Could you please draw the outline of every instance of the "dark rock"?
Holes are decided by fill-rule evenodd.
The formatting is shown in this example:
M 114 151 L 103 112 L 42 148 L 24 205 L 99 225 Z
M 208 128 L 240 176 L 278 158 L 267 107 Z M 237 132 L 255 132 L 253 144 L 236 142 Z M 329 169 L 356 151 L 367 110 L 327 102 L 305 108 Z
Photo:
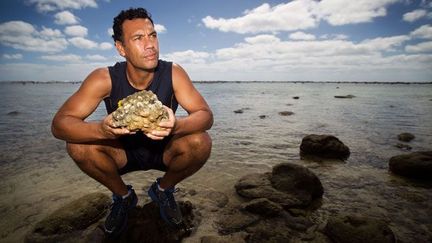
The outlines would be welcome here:
M 299 99 L 301 97 L 297 96 L 295 96 L 291 98 L 295 99 Z
M 398 135 L 398 140 L 401 141 L 405 142 L 409 142 L 415 138 L 415 136 L 413 134 L 409 133 L 402 133 Z
M 415 152 L 408 154 L 400 155 L 390 158 L 389 163 L 389 168 L 393 173 L 410 178 L 432 180 L 432 151 L 426 151 L 424 152 Z
M 193 205 L 189 202 L 185 202 L 179 201 L 179 206 L 182 212 L 184 224 L 178 228 L 174 228 L 170 227 L 161 219 L 158 205 L 152 202 L 147 204 L 142 207 L 137 207 L 129 213 L 128 223 L 128 227 L 121 235 L 116 238 L 105 238 L 105 242 L 126 242 L 130 243 L 139 242 L 181 242 L 182 239 L 190 235 L 193 230 L 198 226 L 200 218 L 193 214 Z
M 229 199 L 224 193 L 216 191 L 207 191 L 203 193 L 203 197 L 213 202 L 214 202 L 217 207 L 222 208 L 226 206 L 228 204 L 229 200 Z
M 399 143 L 398 143 L 394 146 L 403 150 L 410 150 L 413 148 L 410 146 L 405 144 Z
M 259 118 L 262 119 L 266 118 L 266 115 L 260 115 Z
M 230 209 L 221 214 L 219 218 L 216 222 L 217 228 L 218 226 L 218 231 L 222 234 L 230 234 L 236 232 L 242 231 L 243 230 L 247 227 L 259 221 L 259 217 L 256 215 L 241 211 L 242 210 L 234 209 Z
M 280 191 L 295 195 L 302 201 L 306 202 L 310 202 L 315 199 L 322 197 L 324 191 L 321 183 L 318 177 L 311 171 L 305 167 L 298 165 L 290 163 L 284 163 L 273 166 L 271 181 L 273 187 Z
M 26 242 L 51 242 L 62 241 L 65 239 L 72 238 L 91 225 L 96 222 L 104 216 L 111 202 L 110 197 L 102 193 L 92 193 L 79 198 L 64 206 L 58 209 L 41 221 L 37 223 L 32 231 L 26 236 Z
M 285 219 L 280 217 L 276 217 L 278 218 L 273 218 L 265 220 L 261 220 L 255 224 L 247 228 L 246 230 L 249 234 L 247 241 L 249 243 L 278 242 L 291 242 L 291 240 L 296 233 L 287 227 Z
M 336 98 L 345 98 L 346 100 L 346 98 L 350 99 L 355 97 L 356 96 L 350 94 L 348 95 L 337 95 L 333 97 Z
M 284 116 L 289 116 L 294 114 L 294 112 L 288 111 L 282 111 L 278 113 L 279 115 Z
M 284 208 L 299 207 L 306 207 L 310 205 L 314 199 L 320 198 L 323 193 L 323 188 L 318 178 L 315 174 L 308 169 L 302 166 L 289 163 L 285 163 L 274 166 L 272 173 L 260 174 L 252 174 L 244 176 L 235 184 L 235 188 L 238 194 L 244 197 L 253 199 L 256 198 L 266 198 L 271 201 L 278 203 Z
M 10 111 L 12 112 L 8 112 L 7 115 L 14 116 L 18 115 L 21 113 L 18 111 Z
M 240 114 L 244 112 L 242 109 L 238 109 L 240 110 L 234 110 L 234 113 Z
M 303 138 L 300 146 L 300 155 L 302 159 L 308 156 L 316 156 L 320 158 L 333 159 L 340 159 L 344 160 L 348 158 L 350 154 L 349 148 L 344 144 L 336 137 L 331 135 L 319 135 L 313 134 L 307 136 Z
M 347 242 L 354 243 L 363 243 L 367 242 L 376 243 L 392 243 L 396 241 L 394 234 L 385 222 L 375 219 L 360 216 L 352 215 L 347 215 L 343 216 L 338 216 L 330 218 L 324 230 L 326 235 L 333 241 L 336 243 L 343 243 Z
M 273 202 L 265 198 L 258 198 L 260 199 L 256 199 L 249 201 L 249 202 L 242 205 L 243 208 L 249 212 L 263 216 L 270 216 L 268 217 L 280 215 L 283 210 L 283 209 L 280 205 Z
M 242 243 L 246 242 L 246 240 L 247 234 L 243 232 L 241 233 L 235 233 L 230 235 L 216 236 L 210 235 L 212 236 L 205 236 L 201 237 L 201 243 Z

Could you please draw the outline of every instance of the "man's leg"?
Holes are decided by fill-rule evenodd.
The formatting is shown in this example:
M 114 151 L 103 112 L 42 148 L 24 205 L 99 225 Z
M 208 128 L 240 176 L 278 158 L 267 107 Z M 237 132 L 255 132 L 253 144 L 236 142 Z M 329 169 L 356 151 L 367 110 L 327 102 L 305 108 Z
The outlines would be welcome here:
M 114 140 L 110 140 L 102 143 L 94 144 L 79 144 L 67 143 L 67 149 L 68 153 L 82 171 L 102 184 L 115 194 L 120 195 L 125 195 L 129 192 L 118 172 L 118 169 L 123 167 L 126 163 L 127 160 L 125 152 L 118 141 Z
M 211 138 L 207 132 L 203 132 L 184 136 L 174 136 L 166 148 L 163 156 L 163 160 L 167 167 L 167 171 L 160 181 L 160 187 L 163 188 L 173 187 L 178 183 L 198 171 L 206 162 L 210 155 L 212 144 Z

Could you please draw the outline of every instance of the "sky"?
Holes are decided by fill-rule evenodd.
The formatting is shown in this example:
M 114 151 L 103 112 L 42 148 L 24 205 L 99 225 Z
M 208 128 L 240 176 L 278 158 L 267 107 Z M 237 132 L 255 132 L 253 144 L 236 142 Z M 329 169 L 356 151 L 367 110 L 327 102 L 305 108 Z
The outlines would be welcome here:
M 111 35 L 113 18 L 122 10 L 132 7 L 145 7 L 151 14 L 158 34 L 161 59 L 177 63 L 185 69 L 193 81 L 345 81 L 378 82 L 432 82 L 432 0 L 320 0 L 267 1 L 247 0 L 88 0 L 15 0 L 0 2 L 0 81 L 82 81 L 93 69 L 109 66 L 124 60 L 115 49 Z

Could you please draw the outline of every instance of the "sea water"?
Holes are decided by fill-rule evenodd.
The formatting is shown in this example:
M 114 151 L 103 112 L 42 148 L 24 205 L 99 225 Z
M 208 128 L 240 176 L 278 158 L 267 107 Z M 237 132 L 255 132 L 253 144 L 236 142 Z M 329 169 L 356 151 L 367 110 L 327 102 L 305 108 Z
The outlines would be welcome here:
M 247 173 L 268 171 L 276 164 L 284 162 L 302 163 L 312 168 L 322 181 L 325 189 L 325 201 L 320 213 L 327 214 L 343 209 L 347 211 L 369 211 L 374 216 L 387 218 L 402 238 L 423 240 L 431 233 L 431 209 L 427 203 L 432 196 L 431 189 L 413 186 L 390 176 L 387 170 L 389 157 L 410 152 L 396 147 L 398 134 L 408 131 L 417 137 L 407 144 L 415 151 L 431 150 L 432 138 L 432 84 L 301 83 L 267 82 L 214 82 L 210 83 L 195 83 L 196 87 L 206 99 L 214 114 L 214 125 L 209 132 L 213 140 L 213 147 L 211 157 L 198 176 L 185 182 L 201 187 L 220 189 L 230 185 Z M 64 101 L 79 88 L 79 83 L 0 83 L 0 228 L 0 242 L 22 241 L 26 232 L 37 222 L 58 206 L 88 192 L 107 190 L 82 173 L 67 155 L 64 142 L 56 139 L 51 135 L 50 128 L 52 118 Z M 299 159 L 299 148 L 302 138 L 309 134 L 330 134 L 337 137 L 350 148 L 351 154 L 345 163 L 336 165 L 306 164 Z M 107 114 L 102 103 L 87 120 L 101 120 Z M 143 174 L 132 174 L 125 179 L 144 185 L 155 178 L 143 179 Z M 336 99 L 335 95 L 355 95 L 353 99 Z M 181 107 L 176 114 L 182 116 L 187 114 Z M 284 111 L 294 112 L 288 116 L 279 115 Z

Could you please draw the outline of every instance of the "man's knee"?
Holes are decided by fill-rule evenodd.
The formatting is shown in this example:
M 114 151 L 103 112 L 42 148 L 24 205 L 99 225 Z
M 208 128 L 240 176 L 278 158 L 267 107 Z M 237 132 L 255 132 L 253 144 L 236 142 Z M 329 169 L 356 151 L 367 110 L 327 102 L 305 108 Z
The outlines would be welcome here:
M 207 160 L 210 155 L 211 150 L 212 146 L 212 142 L 211 138 L 207 132 L 202 132 L 204 133 L 199 133 L 191 135 L 190 136 L 188 140 L 189 150 L 189 154 L 190 152 L 194 153 L 195 152 L 197 156 L 198 156 L 204 160 L 203 163 Z
M 66 149 L 70 157 L 77 163 L 82 163 L 86 161 L 89 157 L 90 147 L 89 145 L 81 144 L 67 143 L 66 145 Z

